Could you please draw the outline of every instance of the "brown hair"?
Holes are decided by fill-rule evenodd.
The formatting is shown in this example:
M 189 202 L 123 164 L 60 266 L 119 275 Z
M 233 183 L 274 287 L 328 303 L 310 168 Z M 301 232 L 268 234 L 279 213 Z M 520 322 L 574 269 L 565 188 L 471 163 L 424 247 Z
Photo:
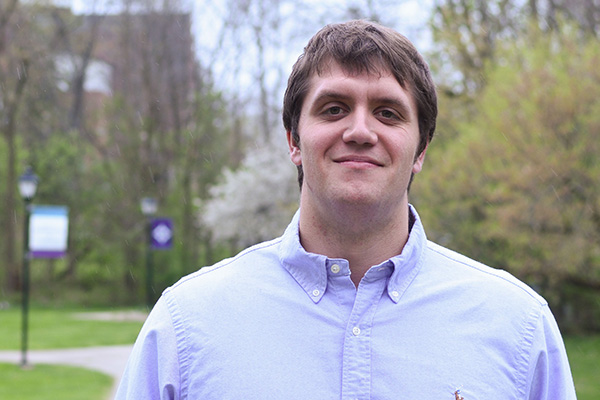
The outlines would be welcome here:
M 383 69 L 388 69 L 403 88 L 410 91 L 416 103 L 420 136 L 420 142 L 417 155 L 423 151 L 431 140 L 435 131 L 437 112 L 437 97 L 435 87 L 427 64 L 410 41 L 398 32 L 375 23 L 362 20 L 357 20 L 339 24 L 327 25 L 311 38 L 300 57 L 294 65 L 288 81 L 283 104 L 283 122 L 285 130 L 290 132 L 297 146 L 300 142 L 298 127 L 302 106 L 306 95 L 309 90 L 310 79 L 315 73 L 321 75 L 331 61 L 336 62 L 349 73 L 381 73 Z M 298 179 L 301 187 L 303 179 L 302 166 L 298 166 Z

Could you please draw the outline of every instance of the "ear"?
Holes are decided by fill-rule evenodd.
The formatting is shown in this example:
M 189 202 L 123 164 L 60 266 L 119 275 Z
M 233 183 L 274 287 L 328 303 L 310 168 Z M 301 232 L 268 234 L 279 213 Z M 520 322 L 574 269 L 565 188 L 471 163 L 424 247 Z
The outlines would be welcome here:
M 415 158 L 415 160 L 412 171 L 414 175 L 415 174 L 421 171 L 424 163 L 425 157 L 425 155 L 429 144 L 428 142 L 424 150 Z
M 291 131 L 287 131 L 286 134 L 290 156 L 291 161 L 297 166 L 298 166 L 302 165 L 302 159 L 299 145 L 295 141 L 292 136 Z

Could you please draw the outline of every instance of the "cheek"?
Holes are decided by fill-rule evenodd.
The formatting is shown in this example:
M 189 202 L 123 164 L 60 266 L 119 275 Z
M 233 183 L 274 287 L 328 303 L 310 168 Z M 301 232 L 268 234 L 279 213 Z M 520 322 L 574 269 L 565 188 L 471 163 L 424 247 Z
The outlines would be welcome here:
M 405 172 L 417 173 L 421 171 L 423 164 L 425 153 L 425 151 L 415 157 L 418 145 L 410 140 L 402 141 L 402 140 L 391 144 L 388 148 L 388 152 L 396 164 Z

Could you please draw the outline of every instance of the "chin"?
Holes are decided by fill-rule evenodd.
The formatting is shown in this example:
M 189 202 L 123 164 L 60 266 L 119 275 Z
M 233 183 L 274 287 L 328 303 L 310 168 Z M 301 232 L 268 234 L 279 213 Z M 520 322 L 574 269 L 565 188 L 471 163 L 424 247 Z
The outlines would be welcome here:
M 338 193 L 337 198 L 337 202 L 344 205 L 349 206 L 366 206 L 370 207 L 375 206 L 381 203 L 381 196 L 378 195 L 379 192 L 374 190 L 369 190 L 365 191 L 347 191 L 344 193 Z

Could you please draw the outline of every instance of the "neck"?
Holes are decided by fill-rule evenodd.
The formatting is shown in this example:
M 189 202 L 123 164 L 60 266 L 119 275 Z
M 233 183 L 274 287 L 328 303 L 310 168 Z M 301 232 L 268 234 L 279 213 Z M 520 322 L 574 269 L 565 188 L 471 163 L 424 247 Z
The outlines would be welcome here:
M 301 207 L 300 222 L 300 234 L 302 245 L 307 251 L 324 255 L 331 258 L 342 258 L 348 260 L 350 267 L 352 280 L 356 286 L 370 267 L 377 265 L 394 256 L 400 254 L 408 239 L 409 231 L 409 219 L 408 204 L 404 207 L 400 207 L 395 214 L 385 213 L 379 213 L 375 210 L 346 210 L 337 214 L 333 212 L 323 213 L 310 212 Z

